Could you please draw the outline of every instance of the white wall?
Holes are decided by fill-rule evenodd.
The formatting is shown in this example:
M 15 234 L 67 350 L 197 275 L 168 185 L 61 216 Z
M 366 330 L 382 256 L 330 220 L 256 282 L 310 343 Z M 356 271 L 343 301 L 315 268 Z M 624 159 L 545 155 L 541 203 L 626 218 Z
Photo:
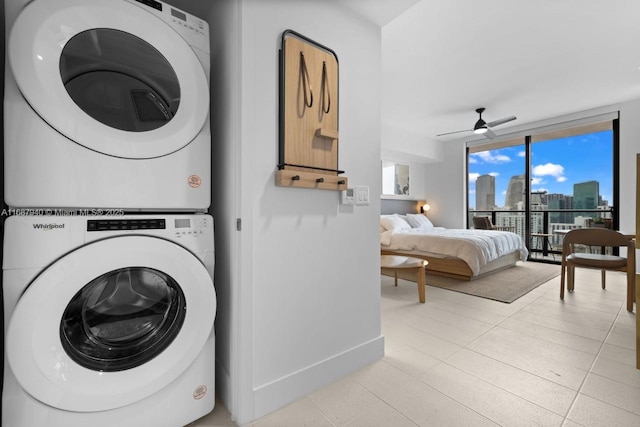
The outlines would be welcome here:
M 218 392 L 238 424 L 245 424 L 383 356 L 380 318 L 379 259 L 377 236 L 380 184 L 380 29 L 337 2 L 322 0 L 295 2 L 280 0 L 220 0 L 212 3 L 195 0 L 170 0 L 175 5 L 205 18 L 210 22 L 212 51 L 211 98 L 213 170 L 212 175 L 214 190 L 211 209 L 216 225 L 216 288 L 218 299 L 216 330 Z M 291 28 L 337 51 L 340 63 L 340 166 L 352 185 L 370 185 L 370 206 L 341 206 L 338 192 L 274 187 L 274 177 L 278 156 L 278 53 L 282 31 Z M 242 219 L 242 231 L 236 231 L 236 218 Z
M 241 7 L 242 41 L 240 175 L 240 194 L 243 229 L 240 233 L 239 285 L 242 295 L 240 309 L 250 316 L 242 316 L 240 331 L 244 345 L 239 351 L 251 354 L 252 365 L 240 367 L 252 371 L 253 407 L 245 405 L 235 414 L 240 424 L 256 418 L 381 357 L 383 350 L 380 322 L 379 258 L 377 237 L 379 200 L 373 196 L 369 206 L 341 206 L 338 192 L 275 187 L 274 182 L 278 151 L 278 52 L 282 31 L 292 29 L 335 50 L 340 63 L 340 140 L 339 167 L 345 171 L 351 185 L 369 185 L 372 196 L 380 192 L 380 29 L 364 20 L 342 5 L 331 1 L 294 2 L 275 0 L 244 0 Z
M 635 232 L 636 175 L 636 154 L 640 152 L 640 99 L 620 104 L 620 205 L 619 209 L 620 229 L 626 231 Z
M 452 141 L 443 144 L 443 162 L 427 164 L 425 173 L 426 179 L 425 189 L 428 201 L 431 207 L 428 216 L 434 224 L 448 228 L 466 228 L 466 183 L 465 179 L 466 169 L 466 150 L 463 142 Z
M 428 137 L 414 133 L 404 129 L 383 123 L 381 132 L 382 138 L 381 147 L 383 156 L 401 156 L 405 157 L 409 156 L 415 162 L 429 163 L 443 160 L 443 144 L 440 142 Z M 381 111 L 384 117 L 384 104 Z

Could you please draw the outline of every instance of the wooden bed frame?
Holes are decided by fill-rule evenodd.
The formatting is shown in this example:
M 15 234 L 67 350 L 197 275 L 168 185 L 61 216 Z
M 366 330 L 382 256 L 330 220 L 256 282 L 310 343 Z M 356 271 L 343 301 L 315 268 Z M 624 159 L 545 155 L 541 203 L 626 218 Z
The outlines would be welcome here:
M 433 256 L 416 251 L 405 251 L 381 249 L 381 255 L 389 255 L 410 256 L 420 258 L 428 261 L 429 263 L 426 269 L 431 274 L 459 279 L 469 281 L 486 275 L 495 272 L 515 266 L 520 259 L 519 251 L 508 254 L 489 263 L 481 267 L 479 274 L 474 276 L 471 269 L 466 262 L 458 258 L 442 257 Z M 381 214 L 406 213 L 418 213 L 419 205 L 418 200 L 398 199 L 381 199 Z
M 479 274 L 474 276 L 472 271 L 466 262 L 458 258 L 453 258 L 437 257 L 424 254 L 417 251 L 407 251 L 389 250 L 381 249 L 381 255 L 386 255 L 409 256 L 423 259 L 429 262 L 426 268 L 428 273 L 435 275 L 449 277 L 461 280 L 470 281 L 498 271 L 513 267 L 520 259 L 519 251 L 514 252 L 503 256 L 481 267 Z

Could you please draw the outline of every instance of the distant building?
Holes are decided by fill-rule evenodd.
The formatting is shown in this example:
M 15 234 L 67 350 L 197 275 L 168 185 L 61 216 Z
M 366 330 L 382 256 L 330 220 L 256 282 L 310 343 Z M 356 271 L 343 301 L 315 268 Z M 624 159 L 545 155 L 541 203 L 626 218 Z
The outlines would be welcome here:
M 480 175 L 476 181 L 476 210 L 479 211 L 494 210 L 495 206 L 495 177 L 491 175 Z
M 505 199 L 505 209 L 515 210 L 518 202 L 523 202 L 525 199 L 525 175 L 516 175 L 511 177 L 509 182 Z
M 573 209 L 573 198 L 574 197 L 558 193 L 552 193 L 546 195 L 548 210 L 569 210 Z M 549 223 L 565 223 L 569 224 L 573 222 L 573 214 L 569 212 L 549 212 Z
M 573 208 L 576 210 L 592 210 L 597 209 L 600 197 L 599 190 L 599 181 L 588 181 L 586 182 L 573 184 Z M 585 214 L 588 216 L 595 217 L 595 214 Z M 576 212 L 574 217 L 582 213 Z
M 531 192 L 530 197 L 530 203 L 532 207 L 535 206 L 541 206 L 546 205 L 546 191 L 539 191 L 537 192 Z

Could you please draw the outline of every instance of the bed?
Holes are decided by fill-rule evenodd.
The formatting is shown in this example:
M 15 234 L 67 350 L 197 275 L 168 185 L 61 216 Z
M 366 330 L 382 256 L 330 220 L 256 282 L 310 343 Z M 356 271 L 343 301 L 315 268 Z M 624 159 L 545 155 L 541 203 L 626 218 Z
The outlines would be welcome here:
M 522 238 L 517 234 L 505 231 L 454 229 L 447 229 L 434 226 L 427 217 L 421 214 L 393 214 L 380 216 L 380 239 L 381 253 L 385 255 L 406 255 L 420 258 L 430 261 L 426 269 L 433 274 L 469 280 L 497 271 L 515 266 L 518 261 L 525 261 L 529 254 Z

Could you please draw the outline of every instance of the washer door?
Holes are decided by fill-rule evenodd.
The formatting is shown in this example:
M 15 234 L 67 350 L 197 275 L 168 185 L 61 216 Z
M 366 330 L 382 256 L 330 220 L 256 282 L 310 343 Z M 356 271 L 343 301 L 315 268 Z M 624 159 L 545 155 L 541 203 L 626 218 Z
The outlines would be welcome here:
M 212 330 L 216 309 L 216 299 L 212 280 L 203 264 L 191 253 L 177 244 L 162 239 L 146 236 L 120 236 L 88 244 L 62 257 L 45 270 L 32 282 L 18 302 L 7 329 L 6 354 L 9 365 L 21 386 L 33 397 L 50 406 L 68 411 L 90 412 L 107 410 L 131 404 L 161 390 L 186 370 L 200 353 Z
M 71 140 L 92 150 L 112 156 L 132 159 L 160 157 L 181 149 L 195 138 L 204 125 L 209 111 L 209 88 L 206 74 L 198 58 L 187 42 L 173 29 L 160 19 L 140 6 L 121 0 L 100 1 L 94 0 L 35 0 L 27 5 L 20 13 L 9 36 L 8 57 L 13 74 L 24 97 L 44 121 Z

